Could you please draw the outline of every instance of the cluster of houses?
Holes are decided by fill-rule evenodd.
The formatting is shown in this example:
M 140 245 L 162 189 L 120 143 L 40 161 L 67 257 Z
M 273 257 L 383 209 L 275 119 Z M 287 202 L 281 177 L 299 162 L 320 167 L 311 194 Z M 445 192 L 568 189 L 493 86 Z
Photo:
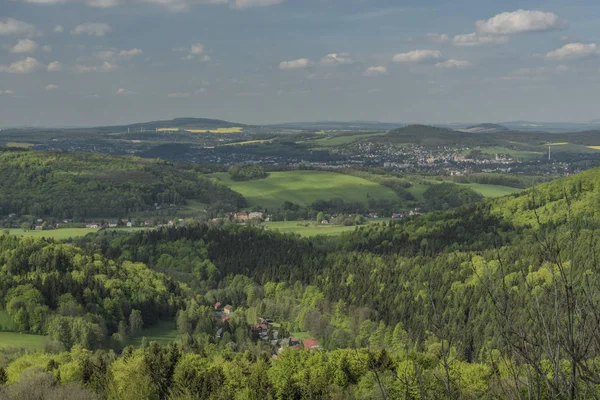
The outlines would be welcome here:
M 393 219 L 405 218 L 408 217 L 417 215 L 421 215 L 422 213 L 420 208 L 414 208 L 414 209 L 407 211 L 403 212 L 393 213 L 392 218 Z
M 317 340 L 309 339 L 301 341 L 293 337 L 279 339 L 279 333 L 273 325 L 274 321 L 270 319 L 263 318 L 259 318 L 259 323 L 251 325 L 250 329 L 257 334 L 259 339 L 265 341 L 269 341 L 272 346 L 277 349 L 277 353 L 281 353 L 284 349 L 289 348 L 297 350 L 304 349 L 311 351 L 322 350 Z M 215 312 L 218 318 L 223 322 L 227 321 L 230 319 L 233 308 L 230 304 L 223 306 L 221 302 L 216 302 L 214 305 Z M 216 336 L 219 340 L 222 337 L 223 329 L 222 327 L 217 330 Z M 276 358 L 277 354 L 272 357 Z

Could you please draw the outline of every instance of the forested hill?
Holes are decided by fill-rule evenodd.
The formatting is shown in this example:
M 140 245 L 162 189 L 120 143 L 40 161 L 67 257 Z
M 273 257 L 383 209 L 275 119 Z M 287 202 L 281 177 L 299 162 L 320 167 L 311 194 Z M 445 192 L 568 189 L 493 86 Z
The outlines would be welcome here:
M 142 128 L 147 130 L 179 128 L 183 129 L 187 128 L 210 129 L 236 127 L 242 127 L 247 125 L 220 120 L 203 118 L 174 118 L 176 119 L 135 123 L 127 125 L 117 126 L 107 126 L 92 128 L 97 131 L 113 131 L 118 130 L 123 131 L 129 129 L 134 130 Z
M 463 145 L 495 145 L 501 142 L 497 137 L 487 134 L 482 135 L 478 133 L 458 131 L 446 128 L 422 125 L 410 125 L 405 127 L 393 130 L 386 134 L 373 139 L 374 142 L 384 143 L 415 144 L 427 147 L 434 147 L 448 145 L 456 146 Z
M 32 353 L 10 357 L 5 370 L 0 365 L 0 376 L 11 391 L 34 380 L 33 371 L 51 382 L 77 385 L 110 399 L 251 398 L 279 399 L 376 398 L 438 399 L 591 398 L 600 391 L 600 267 L 597 217 L 593 213 L 600 195 L 599 168 L 579 175 L 541 185 L 520 194 L 365 228 L 337 238 L 302 238 L 238 224 L 193 224 L 130 234 L 105 231 L 70 244 L 5 236 L 0 238 L 0 306 L 14 330 L 49 333 L 58 353 Z M 163 347 L 157 344 L 122 350 L 128 336 L 175 314 L 180 335 L 177 344 Z M 283 337 L 315 338 L 324 352 L 275 347 L 272 333 L 259 339 L 260 317 Z M 112 347 L 120 356 L 100 351 L 94 354 L 81 350 Z M 225 316 L 214 309 L 225 303 Z
M 245 205 L 245 199 L 228 188 L 203 177 L 201 173 L 185 166 L 175 166 L 167 162 L 130 157 L 118 157 L 87 153 L 61 153 L 30 151 L 4 151 L 0 147 L 0 209 L 3 214 L 33 215 L 37 217 L 80 218 L 104 217 L 108 218 L 127 217 L 130 213 L 148 210 L 156 206 L 181 205 L 192 199 L 208 204 L 217 209 L 230 211 Z

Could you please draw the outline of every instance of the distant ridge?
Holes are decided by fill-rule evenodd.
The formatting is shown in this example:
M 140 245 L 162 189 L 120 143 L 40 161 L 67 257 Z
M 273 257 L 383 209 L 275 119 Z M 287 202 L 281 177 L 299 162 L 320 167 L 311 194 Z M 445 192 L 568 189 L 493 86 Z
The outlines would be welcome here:
M 498 139 L 484 135 L 479 135 L 478 133 L 461 131 L 440 127 L 424 125 L 411 125 L 390 131 L 386 134 L 371 140 L 382 143 L 411 144 L 416 144 L 428 147 L 434 147 L 450 145 L 466 145 L 471 146 L 475 144 L 482 145 L 494 145 L 498 143 Z
M 511 130 L 505 126 L 499 124 L 487 123 L 483 123 L 477 125 L 469 126 L 464 129 L 460 129 L 460 131 L 474 133 L 507 132 Z
M 244 127 L 248 125 L 238 123 L 234 123 L 222 120 L 202 118 L 177 118 L 169 120 L 164 120 L 136 123 L 127 125 L 109 126 L 101 126 L 92 128 L 98 130 L 124 130 L 129 129 L 133 130 L 143 128 L 149 130 L 172 128 L 186 128 L 209 129 L 223 128 L 240 127 Z

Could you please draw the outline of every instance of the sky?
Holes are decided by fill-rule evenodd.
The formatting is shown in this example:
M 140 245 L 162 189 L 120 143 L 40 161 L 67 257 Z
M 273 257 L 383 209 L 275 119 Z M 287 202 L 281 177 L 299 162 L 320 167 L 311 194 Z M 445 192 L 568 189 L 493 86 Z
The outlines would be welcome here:
M 250 124 L 309 121 L 347 121 L 360 120 L 414 123 L 493 122 L 520 120 L 543 121 L 586 121 L 600 118 L 597 98 L 600 91 L 600 2 L 593 0 L 454 0 L 120 0 L 0 0 L 0 126 L 76 126 L 109 125 L 181 117 L 215 118 Z

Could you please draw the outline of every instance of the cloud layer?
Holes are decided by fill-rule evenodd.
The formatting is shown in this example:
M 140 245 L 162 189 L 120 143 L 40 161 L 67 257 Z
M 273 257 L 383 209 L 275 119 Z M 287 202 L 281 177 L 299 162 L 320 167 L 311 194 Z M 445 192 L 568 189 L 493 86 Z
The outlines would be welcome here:
M 562 19 L 555 14 L 550 12 L 534 11 L 521 9 L 513 12 L 505 12 L 497 15 L 485 21 L 481 20 L 476 22 L 477 31 L 481 33 L 510 35 L 528 32 L 536 32 L 547 31 L 561 28 L 566 26 L 566 21 Z
M 442 58 L 442 53 L 437 50 L 416 50 L 408 52 L 396 54 L 393 58 L 393 61 L 399 63 L 419 63 L 437 60 Z
M 0 35 L 25 35 L 30 36 L 35 34 L 36 30 L 34 26 L 28 23 L 11 18 L 4 19 L 0 19 Z
M 279 64 L 279 69 L 282 70 L 291 70 L 304 69 L 308 67 L 311 63 L 309 59 L 304 58 L 300 58 L 302 59 L 298 59 L 289 61 L 284 61 Z
M 570 43 L 558 49 L 551 51 L 546 54 L 545 58 L 549 60 L 557 60 L 574 59 L 588 57 L 588 56 L 600 54 L 597 44 L 593 43 L 586 44 L 582 43 Z
M 0 72 L 17 73 L 29 73 L 34 71 L 42 67 L 42 66 L 37 59 L 31 57 L 27 57 L 27 58 L 23 60 L 17 61 L 9 65 L 0 65 Z

